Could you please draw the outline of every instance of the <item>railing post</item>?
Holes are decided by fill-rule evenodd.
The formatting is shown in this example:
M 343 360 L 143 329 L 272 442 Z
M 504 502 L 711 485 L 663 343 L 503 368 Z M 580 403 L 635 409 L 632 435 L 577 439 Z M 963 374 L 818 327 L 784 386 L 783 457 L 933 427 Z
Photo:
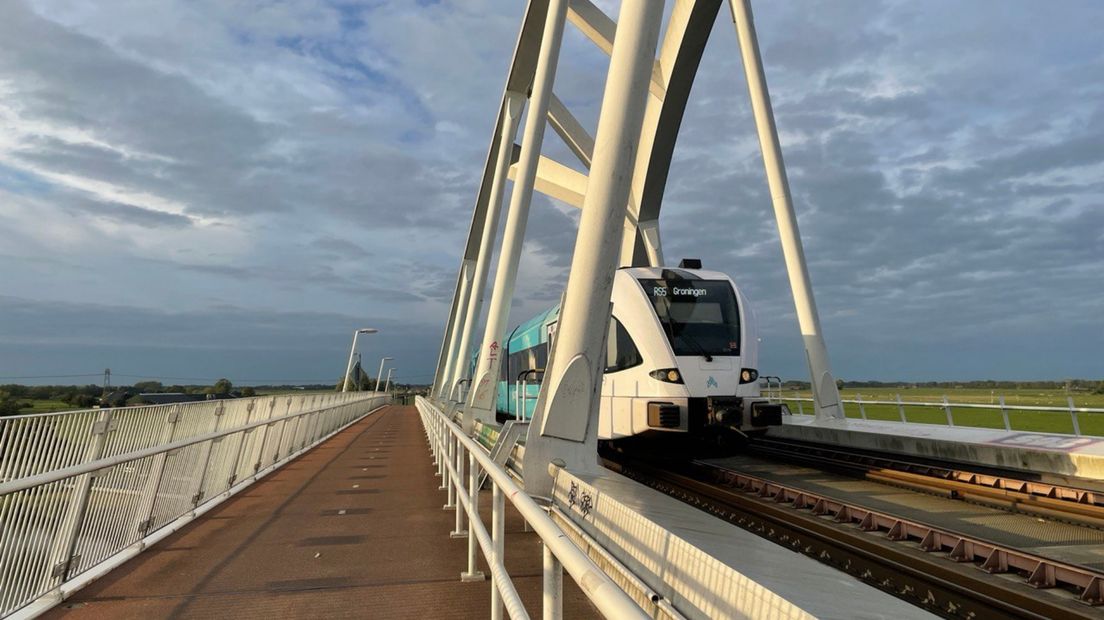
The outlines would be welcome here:
M 465 492 L 464 481 L 464 450 L 462 445 L 457 438 L 455 442 L 455 457 L 454 464 L 456 472 L 456 479 L 453 484 L 453 503 L 455 507 L 455 530 L 449 534 L 451 538 L 463 538 L 469 535 L 465 527 L 463 503 L 460 499 L 460 494 Z
M 270 423 L 260 427 L 261 436 L 258 441 L 257 457 L 253 465 L 253 472 L 254 476 L 260 470 L 268 437 L 268 429 L 273 425 Z M 277 398 L 273 397 L 269 402 L 268 415 L 266 419 L 270 420 L 272 418 Z
M 505 545 L 504 536 L 505 498 L 500 486 L 492 480 L 492 543 L 494 554 L 492 561 L 491 598 L 491 620 L 502 620 L 504 611 L 502 596 L 493 578 L 494 565 L 499 564 L 504 564 L 504 555 Z
M 480 520 L 478 509 L 479 495 L 478 483 L 479 473 L 479 468 L 474 454 L 469 452 L 468 457 L 469 462 L 468 479 L 468 495 L 470 508 L 469 521 L 472 525 L 469 530 L 468 541 L 468 562 L 467 571 L 461 574 L 461 582 L 483 581 L 485 577 L 483 573 L 477 570 L 477 547 L 478 543 L 475 531 L 474 524 Z
M 74 490 L 67 514 L 61 522 L 62 526 L 58 531 L 61 535 L 61 544 L 56 548 L 51 577 L 57 579 L 57 585 L 66 581 L 80 557 L 74 556 L 79 540 L 79 536 L 86 515 L 94 478 L 99 472 L 82 475 L 74 486 Z M 112 422 L 115 410 L 110 408 L 101 411 L 91 429 L 91 440 L 86 455 L 86 462 L 101 459 L 105 450 L 107 435 L 112 429 Z
M 896 399 L 897 407 L 901 422 L 907 422 L 907 420 L 904 407 L 902 403 L 901 397 L 899 393 L 896 393 Z
M 144 515 L 144 519 L 136 524 L 136 538 L 142 538 L 147 534 L 152 524 L 157 495 L 160 489 L 167 456 L 164 451 L 153 456 L 150 469 L 145 481 L 140 502 L 136 515 Z M 180 415 L 181 406 L 177 404 L 171 406 L 166 418 L 160 439 L 160 446 L 172 442 Z
M 861 393 L 856 393 L 856 400 L 859 407 L 860 416 L 863 420 L 867 420 L 865 409 L 861 397 Z
M 801 400 L 797 400 L 799 415 L 804 415 L 803 409 L 803 405 Z
M 443 478 L 444 467 L 443 464 L 444 460 L 443 447 L 443 434 L 442 436 L 443 423 L 439 416 L 434 416 L 434 431 L 435 455 L 435 464 L 438 466 L 437 475 Z M 442 478 L 442 485 L 439 489 L 444 489 L 444 481 Z
M 450 462 L 452 457 L 451 453 L 452 449 L 450 437 L 447 435 L 442 437 L 442 445 L 440 457 L 441 484 L 438 490 L 445 490 L 447 495 L 447 502 L 444 508 L 447 509 L 452 507 L 452 499 L 451 482 L 447 468 L 446 463 Z M 443 424 L 441 428 L 445 428 Z
M 284 420 L 280 423 L 280 427 L 276 441 L 276 449 L 273 458 L 273 465 L 280 460 L 280 455 L 282 447 L 283 439 L 286 430 L 286 426 L 294 420 Z M 291 400 L 289 397 L 286 402 L 285 415 L 289 412 Z M 274 412 L 274 407 L 270 411 L 270 418 Z
M 234 485 L 237 480 L 237 474 L 239 467 L 247 434 L 252 434 L 256 429 L 251 429 L 248 431 L 240 433 L 240 437 L 233 461 L 233 465 L 227 483 L 227 492 Z M 253 411 L 255 407 L 255 402 L 250 402 L 247 406 L 246 424 L 250 422 L 252 417 Z
M 1007 409 L 1005 405 L 1005 398 L 1002 394 L 999 398 L 999 403 L 1004 425 L 1005 429 L 1010 431 L 1011 427 L 1008 413 Z
M 1080 437 L 1081 433 L 1079 426 L 1078 414 L 1076 412 L 1072 396 L 1067 396 L 1067 401 L 1075 436 L 1076 435 Z
M 943 395 L 943 406 L 946 416 L 948 426 L 954 427 L 952 411 L 949 403 L 947 395 Z
M 562 603 L 562 593 L 563 571 L 562 565 L 547 546 L 542 544 L 543 554 L 543 589 L 542 616 L 543 620 L 561 620 L 563 616 Z
M 191 500 L 193 507 L 198 506 L 203 499 L 204 493 L 203 488 L 205 483 L 210 462 L 210 458 L 214 443 L 222 438 L 209 440 L 204 444 L 202 461 L 204 464 L 201 470 L 197 486 Z M 215 419 L 211 432 L 218 432 L 224 413 L 224 404 L 219 401 L 214 415 Z

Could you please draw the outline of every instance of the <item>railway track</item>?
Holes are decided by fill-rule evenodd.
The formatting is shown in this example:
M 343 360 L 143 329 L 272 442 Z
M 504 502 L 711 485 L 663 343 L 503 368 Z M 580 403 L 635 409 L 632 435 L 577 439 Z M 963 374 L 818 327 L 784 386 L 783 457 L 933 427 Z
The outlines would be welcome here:
M 848 497 L 846 493 L 827 493 L 792 480 L 781 482 L 734 467 L 707 462 L 649 462 L 611 454 L 606 466 L 757 534 L 844 571 L 872 585 L 947 618 L 1103 618 L 1104 569 L 1055 558 L 916 517 L 916 509 L 907 516 Z M 888 482 L 918 496 L 932 493 L 933 477 L 923 483 L 890 477 Z M 865 478 L 869 470 L 859 471 L 853 463 L 848 475 Z M 950 485 L 970 484 L 959 480 L 943 480 Z M 868 478 L 857 485 L 885 482 Z M 942 498 L 960 499 L 947 491 Z M 1067 500 L 1068 507 L 1083 505 Z
M 1023 479 L 1023 473 L 989 468 L 969 469 L 944 465 L 925 460 L 802 442 L 772 439 L 759 439 L 747 446 L 750 453 L 787 462 L 797 462 L 820 468 L 850 473 L 867 479 L 926 493 L 988 505 L 1003 509 L 1104 529 L 1104 492 L 1079 486 Z

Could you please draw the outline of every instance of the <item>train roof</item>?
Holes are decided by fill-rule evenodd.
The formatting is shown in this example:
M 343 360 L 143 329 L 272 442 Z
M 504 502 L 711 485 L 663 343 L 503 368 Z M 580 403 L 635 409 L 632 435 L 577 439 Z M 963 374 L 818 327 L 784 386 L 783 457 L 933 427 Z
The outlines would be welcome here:
M 672 276 L 688 279 L 719 280 L 730 280 L 729 275 L 724 272 L 700 269 L 690 269 L 678 267 L 624 267 L 619 270 L 634 278 L 668 279 Z

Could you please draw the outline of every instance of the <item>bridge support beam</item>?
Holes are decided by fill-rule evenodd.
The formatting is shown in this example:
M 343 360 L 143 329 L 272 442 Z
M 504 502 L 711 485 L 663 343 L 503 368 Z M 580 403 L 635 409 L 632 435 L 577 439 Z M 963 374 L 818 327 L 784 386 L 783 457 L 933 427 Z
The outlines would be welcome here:
M 548 113 L 568 4 L 568 0 L 550 0 L 540 46 L 518 164 L 518 173 L 513 188 L 483 340 L 465 415 L 466 424 L 475 419 L 493 421 L 495 410 L 503 340 L 517 273 Z
M 458 350 L 455 354 L 455 371 L 450 380 L 450 400 L 460 400 L 459 387 L 460 380 L 468 378 L 468 362 L 472 337 L 482 312 L 482 303 L 497 233 L 501 205 L 514 143 L 525 98 L 523 94 L 507 91 L 501 113 L 500 137 L 481 243 L 475 266 L 475 272 L 468 301 L 468 307 Z M 471 431 L 471 417 L 465 413 L 463 425 L 466 433 Z
M 794 209 L 760 54 L 749 0 L 730 0 L 760 145 L 800 329 L 804 340 L 807 361 L 809 365 L 817 419 L 843 418 L 844 414 L 837 386 L 831 372 Z
M 439 366 L 443 368 L 438 377 L 435 386 L 435 393 L 438 398 L 444 398 L 449 395 L 457 347 L 461 328 L 465 321 L 465 316 L 468 305 L 467 300 L 470 293 L 470 286 L 473 275 L 474 262 L 466 258 L 462 263 L 457 286 L 457 292 L 454 300 L 450 326 L 445 337 L 445 348 Z
M 552 486 L 549 464 L 558 464 L 577 472 L 597 470 L 598 397 L 604 366 L 604 348 L 609 320 L 613 279 L 618 264 L 636 153 L 638 148 L 664 3 L 647 0 L 622 0 L 597 130 L 593 161 L 570 272 L 550 360 L 527 441 L 524 462 L 526 492 L 549 497 Z

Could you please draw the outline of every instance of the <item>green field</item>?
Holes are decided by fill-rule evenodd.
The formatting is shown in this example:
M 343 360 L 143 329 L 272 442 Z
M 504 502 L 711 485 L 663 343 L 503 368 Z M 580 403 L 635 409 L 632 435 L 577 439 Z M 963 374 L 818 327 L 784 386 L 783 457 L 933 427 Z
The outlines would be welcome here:
M 63 401 L 53 400 L 24 399 L 19 402 L 30 406 L 20 410 L 20 415 L 72 410 L 77 408 L 72 405 Z
M 840 391 L 843 400 L 884 401 L 895 401 L 898 393 L 902 400 L 905 418 L 909 422 L 947 425 L 947 416 L 941 404 L 944 396 L 952 403 L 999 405 L 1000 396 L 1004 396 L 1010 426 L 1014 430 L 1041 432 L 1074 433 L 1073 420 L 1068 412 L 1042 412 L 1017 409 L 1017 406 L 1036 406 L 1067 407 L 1067 392 L 1059 389 L 992 390 L 963 388 L 846 388 Z M 954 425 L 989 428 L 1004 428 L 1004 421 L 999 409 L 952 408 Z M 848 418 L 860 418 L 864 414 L 867 419 L 900 421 L 901 413 L 896 404 L 863 404 L 847 403 L 845 409 Z M 1082 434 L 1104 436 L 1104 413 L 1078 413 L 1078 423 Z M 1104 408 L 1104 395 L 1085 392 L 1071 392 L 1075 407 Z M 787 401 L 794 414 L 803 409 L 805 413 L 812 413 L 812 403 Z M 783 396 L 811 398 L 810 392 L 786 391 Z M 916 402 L 941 403 L 937 406 L 919 406 Z

